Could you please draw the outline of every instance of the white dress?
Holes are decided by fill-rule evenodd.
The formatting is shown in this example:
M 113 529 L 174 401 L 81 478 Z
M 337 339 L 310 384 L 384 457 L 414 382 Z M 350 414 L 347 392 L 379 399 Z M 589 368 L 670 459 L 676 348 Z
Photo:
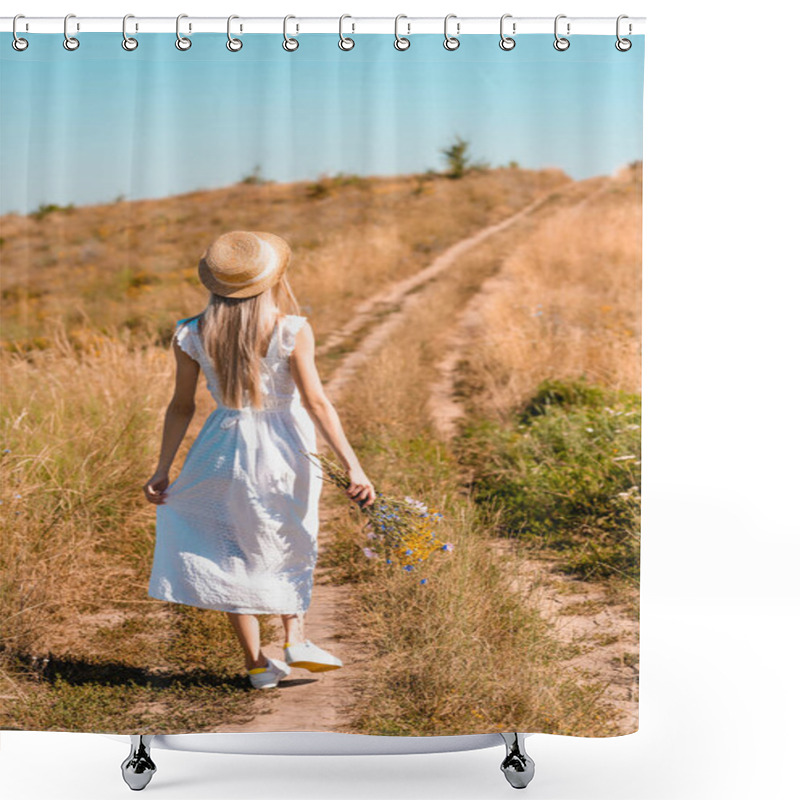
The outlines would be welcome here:
M 204 351 L 196 317 L 178 321 L 174 335 L 182 349 L 199 363 L 217 407 L 209 414 L 191 447 L 178 477 L 168 487 L 166 501 L 156 506 L 156 539 L 148 593 L 150 597 L 209 609 L 254 614 L 303 613 L 309 608 L 316 560 L 322 471 L 300 451 L 316 452 L 316 433 L 313 421 L 301 403 L 299 391 L 289 371 L 288 357 L 294 347 L 295 337 L 307 318 L 288 314 L 278 319 L 262 364 L 262 384 L 265 394 L 265 409 L 234 409 L 222 404 L 215 367 Z

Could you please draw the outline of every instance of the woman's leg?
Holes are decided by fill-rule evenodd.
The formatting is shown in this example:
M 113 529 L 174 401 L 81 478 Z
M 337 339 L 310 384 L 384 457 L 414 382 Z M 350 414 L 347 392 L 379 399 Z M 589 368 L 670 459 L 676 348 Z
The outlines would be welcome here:
M 285 631 L 285 644 L 295 644 L 304 641 L 303 622 L 301 615 L 297 614 L 282 614 L 281 616 Z
M 267 658 L 261 650 L 260 639 L 260 630 L 257 616 L 250 614 L 240 614 L 232 612 L 226 612 L 228 618 L 245 653 L 246 667 L 249 670 L 254 668 L 267 666 Z

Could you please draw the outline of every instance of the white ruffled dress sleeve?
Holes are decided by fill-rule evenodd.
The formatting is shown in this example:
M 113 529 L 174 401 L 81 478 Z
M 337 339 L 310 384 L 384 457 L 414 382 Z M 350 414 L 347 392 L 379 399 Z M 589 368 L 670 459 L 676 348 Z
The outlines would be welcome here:
M 176 341 L 182 350 L 188 354 L 194 360 L 199 361 L 194 334 L 194 322 L 191 317 L 177 321 L 172 341 Z
M 281 331 L 281 352 L 282 356 L 287 358 L 293 351 L 295 346 L 297 334 L 306 322 L 307 317 L 299 315 L 287 315 L 284 320 Z

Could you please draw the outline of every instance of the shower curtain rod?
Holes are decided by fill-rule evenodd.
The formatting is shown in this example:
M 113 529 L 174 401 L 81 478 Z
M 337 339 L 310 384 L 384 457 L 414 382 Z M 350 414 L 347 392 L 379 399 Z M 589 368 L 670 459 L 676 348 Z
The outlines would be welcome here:
M 559 35 L 593 34 L 598 35 L 615 35 L 617 28 L 617 17 L 573 17 L 559 14 Z M 554 34 L 555 17 L 516 17 L 507 14 L 502 28 L 506 36 L 526 34 Z M 396 17 L 366 17 L 345 15 L 341 23 L 343 34 L 379 33 L 394 34 Z M 500 17 L 460 17 L 451 14 L 447 27 L 449 35 L 500 33 Z M 84 17 L 75 14 L 67 20 L 69 35 L 99 32 L 122 32 L 122 17 Z M 231 31 L 237 34 L 260 33 L 284 33 L 284 17 L 242 17 L 231 20 Z M 445 17 L 422 17 L 401 15 L 397 22 L 399 35 L 428 34 L 444 34 Z M 288 22 L 288 33 L 339 33 L 341 18 L 292 16 Z M 137 33 L 176 32 L 176 17 L 143 17 L 129 16 L 126 27 L 128 37 Z M 228 17 L 200 17 L 181 14 L 181 35 L 203 32 L 227 33 Z M 64 33 L 65 17 L 48 17 L 20 16 L 17 22 L 17 33 Z M 644 33 L 645 17 L 624 17 L 620 22 L 620 34 L 624 36 Z M 0 30 L 12 32 L 13 17 L 0 17 Z

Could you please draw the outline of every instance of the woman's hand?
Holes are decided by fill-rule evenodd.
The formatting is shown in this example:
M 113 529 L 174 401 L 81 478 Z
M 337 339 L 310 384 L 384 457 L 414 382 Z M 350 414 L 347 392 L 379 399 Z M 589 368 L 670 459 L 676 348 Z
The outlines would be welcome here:
M 167 472 L 156 471 L 143 487 L 146 499 L 153 504 L 164 504 L 165 500 L 167 496 L 165 491 L 169 483 L 169 477 Z
M 367 477 L 362 468 L 359 467 L 348 470 L 348 476 L 351 482 L 349 487 L 345 491 L 347 495 L 361 506 L 366 505 L 370 505 L 374 502 L 376 494 L 373 485 Z

